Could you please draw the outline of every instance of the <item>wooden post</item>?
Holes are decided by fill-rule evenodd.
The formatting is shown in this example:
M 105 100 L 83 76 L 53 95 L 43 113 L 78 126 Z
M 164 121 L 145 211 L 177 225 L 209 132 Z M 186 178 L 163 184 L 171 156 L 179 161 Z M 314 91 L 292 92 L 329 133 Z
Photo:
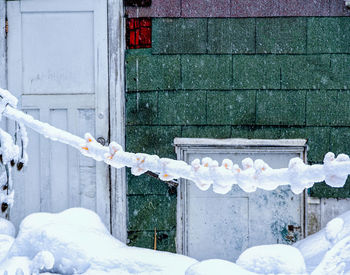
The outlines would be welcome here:
M 109 91 L 110 113 L 110 140 L 114 140 L 124 147 L 125 145 L 125 104 L 124 65 L 125 43 L 125 25 L 123 1 L 117 0 L 108 0 L 108 22 L 109 44 Z M 120 169 L 110 168 L 111 182 L 111 213 L 112 235 L 125 243 L 127 239 L 127 231 L 126 220 L 127 216 L 126 185 L 126 178 L 125 169 Z
M 0 0 L 0 87 L 4 88 L 5 90 L 7 87 L 7 78 L 6 74 L 7 68 L 6 55 L 6 33 L 5 29 L 6 19 L 6 1 L 4 0 Z
M 6 48 L 6 33 L 5 29 L 6 19 L 6 1 L 4 0 L 0 0 L 0 87 L 7 89 L 7 60 L 6 55 L 7 57 Z M 0 126 L 2 129 L 6 129 L 6 119 L 2 119 L 1 123 L 0 121 Z M 1 213 L 0 217 L 5 218 L 7 218 L 6 215 Z

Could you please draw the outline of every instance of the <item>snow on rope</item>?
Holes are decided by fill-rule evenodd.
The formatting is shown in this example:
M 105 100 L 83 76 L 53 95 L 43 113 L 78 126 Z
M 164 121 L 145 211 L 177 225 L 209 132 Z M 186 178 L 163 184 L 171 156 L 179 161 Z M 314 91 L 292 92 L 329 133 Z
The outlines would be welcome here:
M 325 155 L 324 164 L 307 165 L 299 158 L 291 159 L 287 168 L 273 169 L 261 159 L 253 160 L 249 158 L 243 159 L 241 167 L 228 159 L 222 160 L 221 166 L 216 160 L 206 157 L 201 160 L 195 159 L 190 165 L 183 161 L 166 158 L 160 158 L 155 155 L 125 152 L 121 146 L 115 142 L 111 142 L 108 147 L 100 145 L 90 134 L 86 133 L 84 139 L 45 123 L 39 121 L 8 104 L 0 104 L 3 108 L 3 115 L 24 125 L 52 140 L 67 144 L 79 150 L 84 155 L 99 161 L 103 161 L 115 168 L 130 167 L 133 175 L 140 175 L 148 171 L 157 173 L 162 181 L 168 181 L 180 178 L 192 181 L 202 190 L 207 190 L 212 184 L 214 192 L 224 194 L 230 191 L 233 185 L 237 184 L 246 192 L 253 192 L 258 188 L 266 190 L 273 190 L 282 185 L 290 185 L 293 192 L 299 194 L 306 188 L 312 187 L 314 183 L 324 181 L 332 187 L 343 187 L 350 171 L 350 157 L 342 153 L 336 157 L 331 151 Z M 2 90 L 2 94 L 6 93 L 11 96 L 6 101 L 13 100 L 12 95 L 7 91 Z
M 27 156 L 26 149 L 28 142 L 27 133 L 24 125 L 20 123 L 16 123 L 15 139 L 12 138 L 12 136 L 2 129 L 0 129 L 0 206 L 1 212 L 6 214 L 7 210 L 13 205 L 14 195 L 13 186 L 11 176 L 11 167 L 16 165 L 18 170 L 22 169 L 24 165 L 26 165 L 28 157 Z M 1 116 L 5 109 L 10 106 L 16 109 L 17 105 L 17 98 L 10 94 L 8 91 L 0 89 L 0 119 L 1 121 Z

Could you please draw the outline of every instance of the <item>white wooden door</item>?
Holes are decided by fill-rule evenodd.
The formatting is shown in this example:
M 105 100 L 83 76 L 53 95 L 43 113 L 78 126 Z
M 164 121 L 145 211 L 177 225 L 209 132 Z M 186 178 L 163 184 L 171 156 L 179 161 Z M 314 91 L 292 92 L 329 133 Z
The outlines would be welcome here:
M 258 190 L 252 193 L 245 193 L 236 184 L 228 194 L 223 195 L 214 193 L 212 189 L 202 191 L 189 181 L 182 181 L 179 191 L 178 199 L 177 240 L 177 252 L 202 260 L 216 258 L 235 261 L 242 252 L 249 247 L 258 245 L 280 243 L 291 244 L 304 236 L 304 194 L 298 195 L 293 194 L 288 186 L 284 186 L 272 191 Z M 274 146 L 270 145 L 250 146 L 241 144 L 234 140 L 220 144 L 220 141 L 208 141 L 208 144 L 196 144 L 196 140 L 186 139 L 176 139 L 175 143 L 178 148 L 178 157 L 189 163 L 196 158 L 201 159 L 208 156 L 220 162 L 227 157 L 239 165 L 243 159 L 248 157 L 252 159 L 262 159 L 273 168 L 282 168 L 287 167 L 290 159 L 296 157 L 305 158 L 305 147 L 300 143 L 297 147 L 295 142 L 287 146 Z
M 89 131 L 95 136 L 107 139 L 109 123 L 108 110 L 108 64 L 107 41 L 107 0 L 23 0 L 7 2 L 9 29 L 8 38 L 8 89 L 20 99 L 21 108 L 36 118 L 80 136 Z M 110 228 L 110 201 L 108 173 L 108 167 L 80 155 L 78 151 L 29 131 L 29 163 L 24 173 L 17 173 L 14 180 L 15 190 L 15 204 L 9 217 L 17 224 L 29 213 L 40 211 L 56 212 L 72 207 L 80 206 L 94 210 L 98 213 L 106 225 Z

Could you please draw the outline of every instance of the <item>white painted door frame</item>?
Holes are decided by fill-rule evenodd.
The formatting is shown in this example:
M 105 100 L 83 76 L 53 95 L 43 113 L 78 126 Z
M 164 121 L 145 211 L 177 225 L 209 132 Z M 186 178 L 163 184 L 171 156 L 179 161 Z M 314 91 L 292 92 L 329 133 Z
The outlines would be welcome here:
M 108 17 L 109 59 L 109 89 L 110 139 L 117 142 L 125 148 L 125 68 L 124 64 L 125 46 L 125 25 L 123 1 L 119 0 L 108 0 Z M 112 234 L 120 240 L 126 243 L 127 237 L 127 201 L 126 196 L 127 192 L 126 175 L 125 168 L 121 169 L 110 168 L 111 192 L 111 224 Z
M 6 35 L 5 27 L 6 21 L 6 0 L 0 0 L 0 88 L 7 88 L 7 54 Z M 3 118 L 0 122 L 0 128 L 5 129 L 7 129 L 7 119 Z M 6 218 L 6 214 L 0 213 L 0 217 Z
M 108 32 L 108 59 L 109 66 L 108 70 L 109 106 L 109 140 L 113 140 L 125 147 L 125 79 L 124 75 L 125 33 L 125 25 L 123 1 L 117 0 L 106 0 L 108 16 L 107 28 Z M 110 168 L 110 216 L 111 230 L 113 235 L 122 241 L 126 242 L 127 238 L 127 202 L 126 198 L 127 188 L 126 182 L 125 169 L 118 169 Z M 6 0 L 0 0 L 0 87 L 7 88 L 7 45 L 5 29 L 6 7 Z
M 5 88 L 7 88 L 7 77 L 6 73 L 7 69 L 6 56 L 6 34 L 5 30 L 6 8 L 6 1 L 4 0 L 0 0 L 0 87 Z

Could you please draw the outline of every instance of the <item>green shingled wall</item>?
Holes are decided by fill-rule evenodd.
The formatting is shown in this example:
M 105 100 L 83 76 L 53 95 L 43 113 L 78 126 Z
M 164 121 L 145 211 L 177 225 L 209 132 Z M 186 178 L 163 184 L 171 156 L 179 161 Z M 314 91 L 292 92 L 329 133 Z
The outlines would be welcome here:
M 144 50 L 128 50 L 126 56 L 127 85 L 126 104 L 127 115 L 126 144 L 128 151 L 153 153 L 165 157 L 176 158 L 172 141 L 176 137 L 243 138 L 307 138 L 309 147 L 308 156 L 309 163 L 321 163 L 324 155 L 328 151 L 350 153 L 350 17 L 289 17 L 285 18 L 205 18 L 177 19 L 161 18 L 153 19 L 152 48 Z M 176 205 L 176 191 L 165 184 L 147 176 L 133 177 L 128 170 L 128 196 L 129 218 L 128 225 L 130 244 L 145 247 L 153 247 L 154 229 L 158 231 L 158 248 L 175 252 Z M 319 184 L 309 191 L 312 196 L 341 198 L 350 197 L 350 181 L 346 186 L 340 189 L 328 188 L 323 184 Z

